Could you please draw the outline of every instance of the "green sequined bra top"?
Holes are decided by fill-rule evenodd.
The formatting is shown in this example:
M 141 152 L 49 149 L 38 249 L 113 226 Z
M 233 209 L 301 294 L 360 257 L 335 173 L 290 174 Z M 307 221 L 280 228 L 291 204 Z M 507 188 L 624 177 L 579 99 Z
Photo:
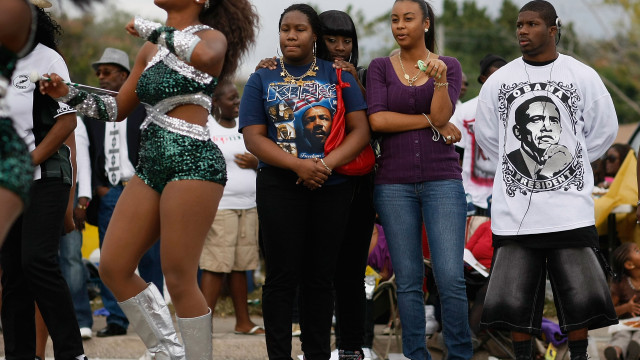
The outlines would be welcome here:
M 164 47 L 159 46 L 156 54 L 146 67 L 137 84 L 136 92 L 140 101 L 146 105 L 148 116 L 141 128 L 146 129 L 150 122 L 158 122 L 159 117 L 166 117 L 166 113 L 181 105 L 190 104 L 200 105 L 210 112 L 213 92 L 217 83 L 217 78 L 199 70 L 181 60 Z M 185 28 L 182 32 L 194 33 L 211 28 L 205 25 L 196 25 Z

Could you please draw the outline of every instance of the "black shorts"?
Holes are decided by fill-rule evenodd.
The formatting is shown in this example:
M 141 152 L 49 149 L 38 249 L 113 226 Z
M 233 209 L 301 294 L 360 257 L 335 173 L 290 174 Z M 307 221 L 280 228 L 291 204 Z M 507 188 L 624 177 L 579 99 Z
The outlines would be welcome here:
M 582 328 L 595 329 L 618 323 L 604 272 L 593 249 L 589 247 L 579 247 L 556 249 L 551 248 L 543 249 L 525 247 L 512 243 L 500 247 L 495 250 L 491 274 L 482 316 L 481 327 L 540 335 L 545 295 L 547 273 L 552 287 L 557 314 L 561 329 L 565 333 Z

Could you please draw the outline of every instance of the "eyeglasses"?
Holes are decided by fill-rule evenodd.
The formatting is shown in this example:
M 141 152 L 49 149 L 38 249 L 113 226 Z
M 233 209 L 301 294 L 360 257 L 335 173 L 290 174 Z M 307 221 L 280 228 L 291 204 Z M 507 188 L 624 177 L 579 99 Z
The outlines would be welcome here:
M 618 160 L 618 157 L 614 155 L 609 155 L 605 157 L 605 160 L 609 162 L 614 162 Z
M 100 77 L 102 75 L 106 77 L 110 76 L 112 73 L 116 73 L 121 72 L 121 70 L 115 69 L 104 69 L 100 70 L 100 69 L 96 71 L 96 77 Z

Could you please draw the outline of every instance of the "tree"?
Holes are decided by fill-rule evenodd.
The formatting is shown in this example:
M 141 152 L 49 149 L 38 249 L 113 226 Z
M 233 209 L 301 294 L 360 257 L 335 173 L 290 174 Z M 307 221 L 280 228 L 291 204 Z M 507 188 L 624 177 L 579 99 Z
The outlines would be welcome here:
M 91 64 L 100 58 L 105 48 L 110 47 L 121 49 L 129 54 L 131 66 L 133 66 L 136 55 L 144 40 L 129 35 L 124 29 L 126 24 L 132 19 L 134 15 L 112 8 L 108 10 L 111 15 L 107 18 L 97 22 L 93 15 L 85 14 L 78 18 L 69 18 L 64 15 L 58 21 L 64 32 L 59 46 L 69 69 L 70 77 L 73 82 L 86 84 L 98 87 L 98 82 Z
M 456 0 L 444 0 L 443 13 L 441 17 L 437 19 L 437 23 L 444 25 L 445 43 L 440 53 L 455 57 L 460 61 L 463 70 L 469 79 L 475 79 L 479 74 L 479 61 L 489 53 L 499 55 L 509 60 L 521 55 L 517 45 L 515 35 L 515 24 L 517 17 L 518 9 L 511 0 L 503 0 L 500 12 L 496 19 L 491 18 L 486 8 L 481 8 L 472 0 L 466 0 L 459 9 Z M 466 99 L 476 96 L 480 88 L 480 84 L 476 81 L 470 81 Z
M 640 117 L 640 69 L 636 66 L 630 66 L 630 64 L 637 64 L 640 60 L 640 0 L 605 0 L 605 3 L 621 6 L 629 20 L 629 26 L 621 28 L 618 34 L 612 39 L 603 40 L 596 42 L 594 47 L 584 53 L 588 62 L 593 63 L 594 68 L 606 79 L 607 85 L 611 90 L 619 122 L 624 123 L 637 122 Z

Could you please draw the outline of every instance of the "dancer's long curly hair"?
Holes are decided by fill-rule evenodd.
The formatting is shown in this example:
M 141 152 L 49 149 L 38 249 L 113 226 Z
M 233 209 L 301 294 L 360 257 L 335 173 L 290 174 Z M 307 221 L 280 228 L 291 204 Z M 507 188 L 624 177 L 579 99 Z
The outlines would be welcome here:
M 243 55 L 248 51 L 250 47 L 254 44 L 259 23 L 259 17 L 253 5 L 247 0 L 210 0 L 211 4 L 209 8 L 201 12 L 199 17 L 201 22 L 218 30 L 225 35 L 227 42 L 227 50 L 225 54 L 224 64 L 219 79 L 221 81 L 226 78 L 232 76 L 235 72 Z
M 58 46 L 59 38 L 63 33 L 62 27 L 44 10 L 38 7 L 35 7 L 37 15 L 37 28 L 34 42 L 35 44 L 40 43 L 60 53 Z

